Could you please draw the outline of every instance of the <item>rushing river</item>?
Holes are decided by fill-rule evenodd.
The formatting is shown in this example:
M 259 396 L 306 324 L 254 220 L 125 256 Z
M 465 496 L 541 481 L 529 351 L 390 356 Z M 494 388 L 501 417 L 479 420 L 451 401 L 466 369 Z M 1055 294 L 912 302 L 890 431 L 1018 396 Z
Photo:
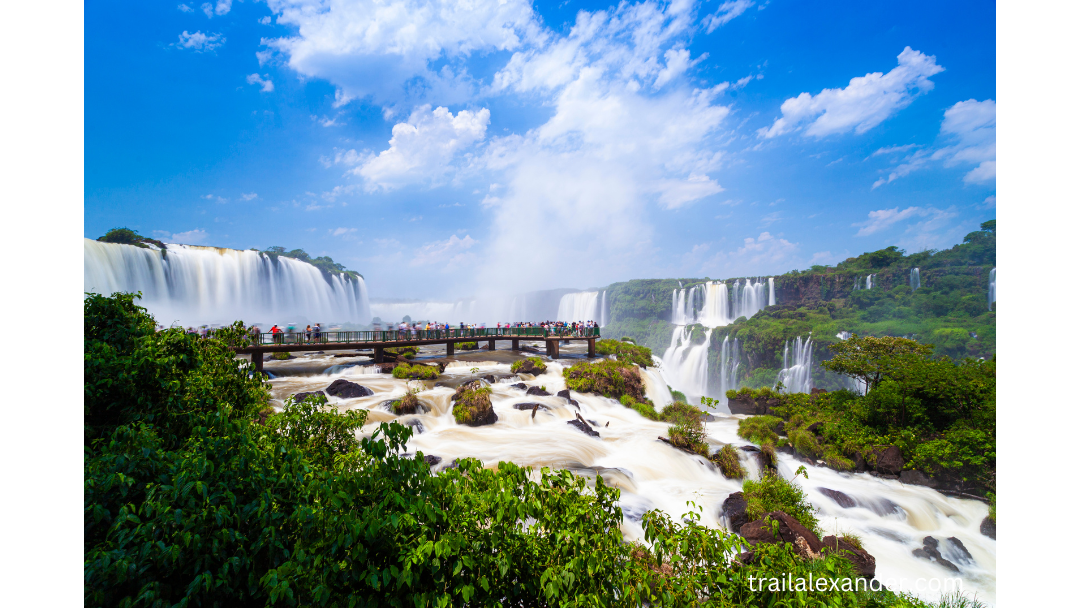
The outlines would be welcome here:
M 719 512 L 722 502 L 732 492 L 741 491 L 741 481 L 725 479 L 710 463 L 657 440 L 666 435 L 668 424 L 649 421 L 614 400 L 594 395 L 571 393 L 580 410 L 554 394 L 566 387 L 560 371 L 575 362 L 582 346 L 562 347 L 571 357 L 547 362 L 548 372 L 536 377 L 525 374 L 510 378 L 510 364 L 521 356 L 509 351 L 459 353 L 437 381 L 403 381 L 361 365 L 367 357 L 335 357 L 331 354 L 306 354 L 289 361 L 267 361 L 265 369 L 275 376 L 270 380 L 276 407 L 294 393 L 324 389 L 340 377 L 374 390 L 373 396 L 350 399 L 329 398 L 338 409 L 367 409 L 370 413 L 362 433 L 370 434 L 378 423 L 394 420 L 421 425 L 407 448 L 443 458 L 432 470 L 444 468 L 457 458 L 475 457 L 490 466 L 501 460 L 533 467 L 567 468 L 583 475 L 602 475 L 607 483 L 619 487 L 624 515 L 623 533 L 626 539 L 643 540 L 640 518 L 645 511 L 658 508 L 677 518 L 687 511 L 690 500 L 703 508 L 701 523 L 716 528 L 725 527 Z M 865 549 L 877 559 L 877 580 L 933 601 L 941 594 L 917 587 L 919 579 L 940 581 L 957 575 L 936 564 L 912 555 L 928 535 L 940 540 L 942 555 L 959 567 L 963 590 L 989 604 L 995 603 L 996 542 L 980 533 L 979 526 L 989 508 L 979 501 L 949 497 L 929 488 L 882 479 L 863 473 L 841 473 L 822 467 L 809 467 L 809 479 L 797 479 L 816 508 L 824 534 L 850 532 L 861 537 Z M 499 420 L 493 425 L 473 428 L 455 423 L 450 399 L 457 385 L 487 375 L 504 376 L 492 384 L 492 403 Z M 739 417 L 719 413 L 705 425 L 714 449 L 724 444 L 749 445 L 736 434 Z M 381 404 L 421 385 L 424 389 L 418 396 L 428 413 L 397 417 Z M 670 401 L 670 395 L 659 374 L 651 367 L 646 375 L 647 394 L 659 405 Z M 590 437 L 566 423 L 578 414 L 594 423 L 601 438 Z M 800 463 L 788 455 L 779 454 L 779 471 L 790 480 Z M 545 387 L 552 397 L 532 396 L 510 385 L 517 382 Z M 843 508 L 820 489 L 835 490 L 847 495 L 856 505 Z M 514 403 L 538 402 L 549 408 L 535 413 L 513 409 Z M 970 558 L 951 550 L 946 538 L 957 537 L 970 553 Z M 740 451 L 743 463 L 752 476 L 760 475 L 756 461 Z M 419 356 L 441 357 L 442 347 Z

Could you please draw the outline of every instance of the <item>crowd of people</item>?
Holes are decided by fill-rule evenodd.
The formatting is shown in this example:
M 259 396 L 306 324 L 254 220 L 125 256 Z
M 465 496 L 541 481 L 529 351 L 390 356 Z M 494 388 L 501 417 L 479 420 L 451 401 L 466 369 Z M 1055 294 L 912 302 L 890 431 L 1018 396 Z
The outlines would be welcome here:
M 554 334 L 576 337 L 583 337 L 597 334 L 598 325 L 594 320 L 573 322 L 556 321 L 503 323 L 498 321 L 495 329 L 530 328 L 540 328 Z M 461 322 L 455 327 L 448 323 L 431 321 L 419 322 L 407 322 L 403 320 L 396 325 L 396 331 L 399 339 L 416 339 L 422 331 L 448 331 L 452 329 L 457 329 L 463 332 L 467 330 L 482 330 L 487 328 L 485 323 L 475 324 L 468 324 Z M 373 331 L 395 331 L 395 326 L 389 323 L 384 330 L 381 322 L 373 323 Z

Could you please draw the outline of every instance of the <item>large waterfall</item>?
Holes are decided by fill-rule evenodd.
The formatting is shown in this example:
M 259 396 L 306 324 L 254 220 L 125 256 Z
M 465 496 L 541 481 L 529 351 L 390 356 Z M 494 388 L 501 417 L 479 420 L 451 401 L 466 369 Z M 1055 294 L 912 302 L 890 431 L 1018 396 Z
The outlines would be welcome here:
M 920 268 L 916 267 L 911 269 L 910 274 L 910 284 L 913 292 L 914 291 L 921 287 L 921 283 L 919 269 Z
M 600 321 L 600 292 L 596 291 L 584 292 L 570 293 L 563 295 L 560 301 L 556 320 L 569 323 L 579 321 Z
M 742 281 L 734 280 L 730 288 L 725 282 L 711 281 L 686 289 L 673 289 L 671 322 L 677 325 L 699 323 L 708 327 L 717 327 L 729 325 L 741 317 L 749 318 L 767 306 L 775 304 L 775 291 L 771 277 L 766 284 L 761 278 L 754 280 L 748 278 Z
M 721 403 L 726 406 L 727 402 L 726 391 L 737 388 L 737 375 L 740 359 L 739 343 L 737 338 L 733 339 L 729 336 L 725 336 L 724 340 L 721 346 L 720 365 L 720 384 L 718 393 Z
M 602 328 L 607 326 L 608 322 L 608 310 L 606 298 L 606 290 L 602 292 L 600 308 L 600 327 Z
M 261 252 L 170 244 L 165 251 L 84 239 L 84 291 L 93 293 L 142 292 L 141 303 L 164 325 L 228 324 L 236 320 L 263 323 L 368 323 L 371 317 L 366 286 L 363 280 L 342 274 L 325 274 L 313 265 L 281 256 L 274 259 Z
M 996 301 L 996 267 L 990 270 L 989 276 L 988 297 L 988 310 L 993 311 L 993 305 Z
M 768 305 L 772 306 L 776 304 L 775 296 L 774 279 L 773 277 L 769 277 L 768 280 L 769 292 L 769 296 Z
M 708 387 L 708 352 L 712 329 L 706 330 L 704 343 L 692 344 L 692 328 L 687 326 L 678 326 L 673 333 L 670 345 L 662 357 L 663 375 L 668 383 L 678 390 L 695 397 L 706 395 Z
M 812 390 L 812 367 L 813 363 L 812 352 L 812 341 L 809 335 L 805 343 L 800 336 L 795 339 L 794 344 L 790 341 L 785 342 L 783 369 L 780 373 L 779 379 L 784 385 L 783 391 L 791 393 L 799 392 L 808 393 Z

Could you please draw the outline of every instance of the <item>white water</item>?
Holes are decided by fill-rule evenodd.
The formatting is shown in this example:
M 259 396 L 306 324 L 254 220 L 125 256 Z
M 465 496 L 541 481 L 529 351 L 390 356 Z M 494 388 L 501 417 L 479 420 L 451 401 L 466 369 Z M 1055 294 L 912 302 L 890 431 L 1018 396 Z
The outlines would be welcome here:
M 866 277 L 865 289 L 869 290 L 873 288 L 875 284 L 874 280 L 876 275 L 871 274 Z
M 84 291 L 103 294 L 142 291 L 143 297 L 139 304 L 145 307 L 164 325 L 175 323 L 183 325 L 227 324 L 237 320 L 265 323 L 329 323 L 342 322 L 367 323 L 371 317 L 364 279 L 350 279 L 344 274 L 325 275 L 313 265 L 283 257 L 274 261 L 260 252 L 170 244 L 164 256 L 160 250 L 84 239 Z
M 989 275 L 988 298 L 988 310 L 993 311 L 993 305 L 996 301 L 996 267 L 991 270 Z
M 919 268 L 916 267 L 911 270 L 910 275 L 910 284 L 913 292 L 914 291 L 921 287 L 921 284 Z
M 798 392 L 809 393 L 813 386 L 811 374 L 813 362 L 812 357 L 812 341 L 809 336 L 804 343 L 800 336 L 795 339 L 794 344 L 790 341 L 785 341 L 784 358 L 784 368 L 780 371 L 779 379 L 784 385 L 783 392 L 793 393 Z
M 741 317 L 749 318 L 765 307 L 774 297 L 770 289 L 770 295 L 766 296 L 767 285 L 759 278 L 753 283 L 748 277 L 743 284 L 735 280 L 732 288 L 733 292 L 731 317 L 732 321 Z
M 426 388 L 417 396 L 429 413 L 396 417 L 379 404 L 406 393 L 408 383 L 385 374 L 349 378 L 375 391 L 372 396 L 345 400 L 330 398 L 331 405 L 341 409 L 365 409 L 371 413 L 361 434 L 370 435 L 379 421 L 419 421 L 425 431 L 409 440 L 407 450 L 442 457 L 436 472 L 457 458 L 476 457 L 490 466 L 499 461 L 512 461 L 522 466 L 568 468 L 584 476 L 602 475 L 608 485 L 618 486 L 624 515 L 623 534 L 627 540 L 644 540 L 639 518 L 648 509 L 661 509 L 676 520 L 688 510 L 687 500 L 702 506 L 701 523 L 714 529 L 726 526 L 718 514 L 726 496 L 741 489 L 741 480 L 727 480 L 702 458 L 677 450 L 656 439 L 666 435 L 668 424 L 649 421 L 614 400 L 593 395 L 573 393 L 583 419 L 595 421 L 600 439 L 589 437 L 567 424 L 579 411 L 559 397 L 532 397 L 504 382 L 492 385 L 492 403 L 499 420 L 493 425 L 475 428 L 455 424 L 449 399 L 455 389 L 412 381 L 411 385 Z M 864 546 L 877 560 L 877 578 L 934 602 L 938 594 L 914 588 L 916 579 L 938 579 L 954 576 L 937 565 L 911 555 L 927 535 L 944 542 L 949 536 L 960 539 L 974 558 L 971 564 L 951 557 L 960 569 L 964 590 L 991 604 L 995 601 L 996 542 L 978 533 L 979 524 L 989 511 L 985 503 L 947 497 L 931 489 L 854 473 L 840 473 L 821 467 L 808 467 L 809 479 L 797 478 L 815 507 L 824 533 L 849 532 L 860 535 Z M 333 379 L 320 375 L 290 376 L 283 373 L 292 362 L 267 362 L 267 369 L 279 373 L 271 382 L 275 401 L 299 392 L 325 389 Z M 737 435 L 738 418 L 720 415 L 705 426 L 713 451 L 726 443 L 746 445 Z M 553 393 L 564 388 L 561 362 L 549 360 L 547 374 L 523 380 L 527 385 L 544 386 Z M 509 373 L 508 363 L 466 362 L 448 369 L 448 375 L 467 374 L 470 367 L 481 367 L 481 373 Z M 663 381 L 651 367 L 645 375 L 646 391 L 656 404 L 665 403 Z M 778 455 L 779 473 L 791 480 L 800 463 L 784 453 Z M 822 487 L 843 492 L 857 503 L 845 509 L 821 492 Z M 536 412 L 513 410 L 515 402 L 540 402 L 550 409 Z M 755 478 L 759 473 L 757 464 L 740 451 L 744 465 Z
M 768 305 L 772 306 L 776 304 L 775 295 L 774 280 L 773 276 L 768 278 L 769 294 L 769 298 Z
M 599 306 L 600 300 L 598 291 L 571 293 L 563 295 L 560 301 L 556 320 L 564 322 L 593 321 L 600 319 L 600 314 Z
M 720 363 L 720 386 L 718 392 L 720 402 L 726 408 L 728 401 L 726 394 L 727 390 L 737 389 L 737 375 L 740 358 L 738 338 L 732 339 L 726 335 L 721 346 Z
M 600 328 L 606 327 L 608 323 L 608 310 L 606 298 L 606 290 L 602 292 L 600 308 Z
M 691 340 L 692 328 L 688 326 L 680 326 L 674 330 L 671 341 L 662 358 L 663 377 L 669 385 L 686 394 L 692 403 L 696 398 L 708 394 L 708 352 L 712 329 L 706 329 L 704 343 L 693 344 Z

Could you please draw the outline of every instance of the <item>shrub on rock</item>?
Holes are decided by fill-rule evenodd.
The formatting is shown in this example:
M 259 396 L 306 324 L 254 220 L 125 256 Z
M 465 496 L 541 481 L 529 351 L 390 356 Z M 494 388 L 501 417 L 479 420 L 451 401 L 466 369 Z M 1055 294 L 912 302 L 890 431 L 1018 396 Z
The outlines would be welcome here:
M 743 478 L 748 474 L 739 459 L 738 452 L 732 445 L 729 444 L 724 446 L 716 453 L 711 456 L 710 460 L 720 468 L 722 474 L 729 479 L 738 479 Z
M 653 365 L 652 358 L 652 352 L 650 348 L 637 345 L 631 342 L 603 339 L 596 342 L 596 352 L 603 356 L 615 355 L 617 360 L 636 364 L 645 367 Z
M 471 426 L 478 426 L 492 424 L 499 419 L 494 412 L 491 403 L 490 397 L 492 390 L 478 382 L 473 382 L 459 386 L 451 399 L 454 404 L 453 413 L 455 420 L 460 424 L 465 424 Z
M 606 397 L 617 399 L 627 395 L 639 402 L 646 402 L 644 383 L 637 365 L 623 361 L 611 360 L 604 360 L 596 363 L 582 362 L 562 371 L 568 388 L 576 392 L 601 394 Z
M 414 414 L 418 412 L 421 408 L 419 400 L 415 393 L 410 391 L 399 400 L 393 401 L 392 408 L 394 414 L 399 415 Z
M 458 348 L 462 350 L 478 350 L 479 347 L 477 342 L 473 341 L 463 342 L 457 344 Z
M 815 515 L 816 509 L 808 500 L 804 491 L 793 482 L 773 473 L 765 473 L 759 481 L 746 480 L 743 485 L 743 491 L 748 504 L 747 511 L 750 520 L 760 520 L 765 514 L 776 511 L 781 511 L 795 518 L 799 523 L 817 534 L 819 529 Z
M 546 365 L 542 359 L 538 357 L 531 357 L 514 362 L 511 367 L 511 373 L 526 373 L 534 375 L 539 375 L 545 373 L 547 369 Z
M 392 373 L 393 377 L 400 379 L 420 379 L 422 380 L 435 379 L 439 376 L 439 368 L 421 364 L 405 364 L 398 365 L 394 368 Z

